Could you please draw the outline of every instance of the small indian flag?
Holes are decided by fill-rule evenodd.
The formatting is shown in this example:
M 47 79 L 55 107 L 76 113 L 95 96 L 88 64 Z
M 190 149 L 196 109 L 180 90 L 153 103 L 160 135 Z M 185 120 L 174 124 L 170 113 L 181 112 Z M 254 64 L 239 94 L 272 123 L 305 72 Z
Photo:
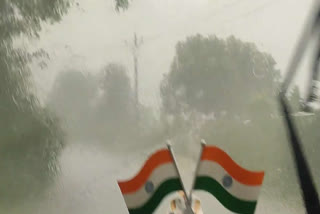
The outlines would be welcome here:
M 194 189 L 203 190 L 210 193 L 219 200 L 220 203 L 232 212 L 243 214 L 252 214 L 255 210 L 260 189 L 261 188 L 264 176 L 264 172 L 255 172 L 249 171 L 241 167 L 236 163 L 222 150 L 214 146 L 204 146 L 195 181 Z
M 175 169 L 174 161 L 169 149 L 161 149 L 149 157 L 145 164 L 137 175 L 133 178 L 129 180 L 125 181 L 117 181 L 130 214 L 149 214 L 153 213 L 160 203 L 165 196 L 170 193 L 176 191 L 184 189 L 181 182 L 176 167 Z

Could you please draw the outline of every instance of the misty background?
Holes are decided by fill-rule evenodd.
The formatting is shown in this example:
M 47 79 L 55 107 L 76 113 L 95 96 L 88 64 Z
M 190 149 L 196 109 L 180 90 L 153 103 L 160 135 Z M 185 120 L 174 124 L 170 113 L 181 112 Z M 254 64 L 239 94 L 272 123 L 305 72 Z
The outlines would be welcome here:
M 58 0 L 52 1 L 46 0 L 25 2 L 17 1 L 1 1 L 0 38 L 0 213 L 128 213 L 115 180 L 131 177 L 154 150 L 165 146 L 166 140 L 171 140 L 186 184 L 190 186 L 192 175 L 199 152 L 201 138 L 224 149 L 240 164 L 252 170 L 266 170 L 266 176 L 256 213 L 305 213 L 281 115 L 279 111 L 276 96 L 286 68 L 302 29 L 312 9 L 312 1 L 266 0 L 135 0 L 126 5 L 126 1 L 102 0 L 78 1 Z M 305 115 L 300 113 L 299 103 L 304 97 L 306 83 L 315 45 L 310 48 L 299 70 L 299 74 L 288 97 L 291 103 L 311 169 L 316 179 L 320 174 L 319 163 L 319 112 Z M 195 192 L 202 200 L 204 213 L 229 213 L 210 194 Z M 157 213 L 166 213 L 171 195 L 162 204 Z M 138 74 L 135 78 L 135 57 Z M 316 185 L 320 188 L 319 180 L 315 179 Z M 138 37 L 134 46 L 134 35 Z M 138 80 L 138 91 L 134 82 Z

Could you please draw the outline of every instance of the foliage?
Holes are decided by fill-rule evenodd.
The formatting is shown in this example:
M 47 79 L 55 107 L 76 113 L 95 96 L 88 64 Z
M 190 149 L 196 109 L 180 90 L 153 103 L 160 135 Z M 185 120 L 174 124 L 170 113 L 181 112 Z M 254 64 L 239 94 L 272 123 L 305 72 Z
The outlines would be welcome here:
M 265 170 L 267 174 L 264 186 L 269 195 L 284 197 L 289 197 L 293 204 L 299 201 L 299 186 L 296 179 L 295 168 L 287 138 L 285 126 L 277 99 L 277 89 L 280 79 L 280 72 L 276 68 L 276 62 L 269 54 L 259 51 L 254 44 L 243 42 L 231 36 L 225 40 L 212 36 L 205 37 L 200 35 L 189 37 L 185 41 L 177 43 L 176 50 L 176 55 L 173 60 L 169 74 L 163 80 L 161 84 L 161 93 L 163 110 L 162 115 L 169 137 L 185 143 L 188 139 L 198 143 L 202 137 L 210 144 L 218 145 L 232 155 L 238 163 L 252 169 Z M 303 140 L 306 144 L 306 153 L 314 167 L 319 158 L 315 153 L 318 143 L 319 137 L 316 130 L 319 122 L 317 114 L 312 117 L 297 117 L 300 132 Z M 294 112 L 300 111 L 299 105 L 300 95 L 298 87 L 294 87 L 289 96 Z M 193 151 L 199 147 L 193 144 L 189 150 Z
M 121 10 L 119 9 L 125 10 L 129 8 L 129 0 L 115 0 L 116 4 L 116 10 L 119 11 Z
M 111 149 L 120 149 L 122 152 L 133 147 L 146 146 L 151 146 L 159 142 L 164 142 L 165 131 L 162 125 L 156 118 L 152 109 L 142 104 L 136 105 L 134 101 L 134 94 L 128 74 L 126 69 L 123 65 L 115 63 L 109 63 L 100 74 L 87 74 L 76 71 L 71 71 L 61 72 L 55 80 L 54 86 L 48 99 L 48 105 L 67 125 L 67 133 L 69 137 L 78 141 L 85 141 L 101 143 Z
M 93 103 L 97 88 L 97 81 L 93 75 L 86 75 L 77 71 L 72 70 L 59 73 L 52 90 L 49 95 L 47 104 L 49 108 L 57 114 L 65 124 L 65 129 L 74 136 L 77 136 L 78 138 L 82 138 L 88 133 L 87 129 L 91 126 L 90 119 L 92 116 L 92 114 L 88 113 Z
M 32 0 L 28 1 L 16 0 L 1 0 L 0 5 L 0 100 L 0 167 L 1 171 L 0 180 L 1 185 L 0 190 L 0 205 L 7 202 L 12 204 L 16 199 L 26 199 L 27 196 L 31 196 L 38 191 L 53 178 L 58 169 L 56 164 L 58 155 L 64 144 L 62 131 L 59 126 L 57 118 L 53 115 L 45 108 L 41 107 L 35 96 L 31 93 L 29 89 L 31 85 L 29 80 L 30 74 L 28 67 L 28 62 L 32 59 L 33 55 L 21 49 L 14 49 L 13 42 L 18 36 L 38 36 L 37 32 L 41 29 L 41 22 L 54 22 L 59 21 L 61 17 L 67 10 L 69 3 L 67 0 Z M 40 52 L 35 55 L 41 55 Z
M 133 129 L 136 116 L 135 115 L 135 108 L 133 100 L 133 91 L 130 84 L 130 80 L 127 74 L 127 72 L 124 66 L 117 64 L 114 63 L 107 65 L 103 72 L 102 79 L 100 86 L 100 90 L 102 93 L 96 109 L 96 118 L 98 122 L 98 134 L 109 141 L 114 142 L 119 140 L 119 138 L 127 136 Z
M 0 36 L 1 40 L 6 42 L 11 41 L 17 36 L 23 35 L 34 36 L 38 36 L 37 32 L 38 33 L 41 29 L 41 22 L 49 22 L 53 23 L 61 20 L 61 15 L 67 12 L 67 10 L 70 5 L 70 1 L 66 0 L 30 0 L 26 1 L 20 0 L 2 0 L 0 3 L 0 12 L 1 16 L 0 25 Z
M 218 114 L 225 111 L 233 115 L 244 115 L 248 113 L 248 106 L 253 105 L 263 97 L 273 97 L 275 94 L 275 85 L 279 80 L 280 75 L 279 71 L 275 69 L 275 61 L 269 54 L 261 52 L 251 43 L 246 43 L 232 37 L 225 40 L 212 36 L 205 37 L 197 34 L 196 36 L 188 37 L 186 41 L 180 42 L 176 45 L 176 55 L 171 66 L 169 74 L 163 79 L 161 87 L 161 93 L 164 112 L 174 114 L 191 110 L 195 110 L 206 114 L 213 113 Z M 269 101 L 264 100 L 264 108 L 270 107 Z M 266 113 L 271 111 L 266 109 Z

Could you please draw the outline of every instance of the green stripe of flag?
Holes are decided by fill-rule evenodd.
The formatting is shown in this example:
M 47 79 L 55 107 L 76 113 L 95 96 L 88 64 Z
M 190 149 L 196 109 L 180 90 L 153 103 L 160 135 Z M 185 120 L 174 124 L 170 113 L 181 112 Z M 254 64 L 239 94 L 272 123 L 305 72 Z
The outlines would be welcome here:
M 170 193 L 175 191 L 182 190 L 182 186 L 180 180 L 177 178 L 173 178 L 175 179 L 171 179 L 164 181 L 154 193 L 152 197 L 147 201 L 147 203 L 142 206 L 138 208 L 133 209 L 129 209 L 129 213 L 132 214 L 149 214 L 153 213 L 164 197 Z
M 215 180 L 210 177 L 204 176 L 200 176 L 196 178 L 195 189 L 202 190 L 206 191 L 210 193 L 215 197 L 216 197 L 219 202 L 228 209 L 233 212 L 243 214 L 253 214 L 255 210 L 257 202 L 255 201 L 248 201 L 242 200 L 237 198 L 232 195 L 226 190 Z

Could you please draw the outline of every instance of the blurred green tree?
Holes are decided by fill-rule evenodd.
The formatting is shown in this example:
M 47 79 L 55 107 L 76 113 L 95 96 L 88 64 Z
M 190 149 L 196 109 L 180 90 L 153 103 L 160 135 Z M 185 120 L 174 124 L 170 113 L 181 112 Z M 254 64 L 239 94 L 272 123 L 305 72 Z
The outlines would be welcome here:
M 124 10 L 128 9 L 129 5 L 129 0 L 115 0 L 116 6 L 115 6 L 117 11 L 120 11 L 120 9 Z
M 93 125 L 92 116 L 94 100 L 96 96 L 98 87 L 97 79 L 94 75 L 88 74 L 83 73 L 78 71 L 73 70 L 71 71 L 65 71 L 60 73 L 55 80 L 52 90 L 48 97 L 48 107 L 59 116 L 64 123 L 65 124 L 65 128 L 70 136 L 75 139 L 83 139 L 90 135 L 90 131 Z
M 200 35 L 187 37 L 186 41 L 180 42 L 176 45 L 176 55 L 173 60 L 169 74 L 165 76 L 161 84 L 161 93 L 163 108 L 164 112 L 171 114 L 193 110 L 206 114 L 214 113 L 217 115 L 224 112 L 230 115 L 246 116 L 251 111 L 250 107 L 260 103 L 258 108 L 264 108 L 269 114 L 272 109 L 270 106 L 271 102 L 264 98 L 275 97 L 275 85 L 280 81 L 280 72 L 275 67 L 276 64 L 274 60 L 269 54 L 259 51 L 253 43 L 249 43 L 243 42 L 231 36 L 225 40 L 212 36 L 205 37 Z M 260 98 L 263 97 L 263 102 Z
M 49 182 L 54 176 L 58 169 L 57 162 L 57 158 L 64 144 L 63 133 L 55 116 L 49 113 L 47 109 L 41 106 L 37 99 L 32 93 L 30 89 L 30 71 L 28 67 L 28 63 L 34 57 L 40 56 L 45 53 L 39 52 L 31 54 L 22 49 L 14 48 L 13 44 L 16 38 L 23 36 L 34 37 L 39 37 L 38 33 L 41 29 L 41 22 L 48 22 L 52 23 L 60 20 L 62 15 L 67 12 L 70 3 L 66 0 L 32 0 L 28 1 L 14 0 L 2 0 L 0 3 L 0 172 L 0 206 L 5 205 L 12 206 L 14 200 L 30 198 Z
M 186 135 L 182 142 L 186 142 L 190 137 L 192 142 L 199 142 L 202 137 L 209 143 L 217 145 L 229 152 L 239 163 L 254 169 L 263 169 L 267 171 L 267 179 L 265 184 L 273 195 L 279 194 L 284 197 L 292 197 L 293 206 L 299 199 L 299 187 L 296 182 L 295 172 L 288 145 L 285 129 L 278 106 L 277 95 L 281 76 L 280 72 L 276 67 L 276 63 L 270 54 L 258 50 L 254 44 L 241 41 L 232 36 L 226 39 L 220 39 L 215 36 L 204 37 L 199 35 L 189 37 L 176 45 L 176 53 L 169 72 L 162 81 L 160 89 L 162 101 L 163 116 L 169 138 L 178 139 Z M 296 105 L 300 98 L 299 90 L 295 86 L 290 96 L 290 100 Z M 191 147 L 192 152 L 196 147 Z
M 110 63 L 104 68 L 102 72 L 97 74 L 83 73 L 76 71 L 68 71 L 59 73 L 56 79 L 52 90 L 48 98 L 48 107 L 55 112 L 66 125 L 65 129 L 69 137 L 79 142 L 79 140 L 83 142 L 89 141 L 101 142 L 110 149 L 112 144 L 123 150 L 123 147 L 152 144 L 157 143 L 160 137 L 159 128 L 160 124 L 156 119 L 153 110 L 149 107 L 139 104 L 137 107 L 134 102 L 133 95 L 134 94 L 126 68 L 122 65 L 118 63 Z
M 100 83 L 100 97 L 96 109 L 96 119 L 98 127 L 98 135 L 109 141 L 114 142 L 121 140 L 121 138 L 130 136 L 130 133 L 138 126 L 135 125 L 136 119 L 136 114 L 135 107 L 133 100 L 133 92 L 127 72 L 126 68 L 122 64 L 112 63 L 107 65 L 103 71 L 102 77 Z

